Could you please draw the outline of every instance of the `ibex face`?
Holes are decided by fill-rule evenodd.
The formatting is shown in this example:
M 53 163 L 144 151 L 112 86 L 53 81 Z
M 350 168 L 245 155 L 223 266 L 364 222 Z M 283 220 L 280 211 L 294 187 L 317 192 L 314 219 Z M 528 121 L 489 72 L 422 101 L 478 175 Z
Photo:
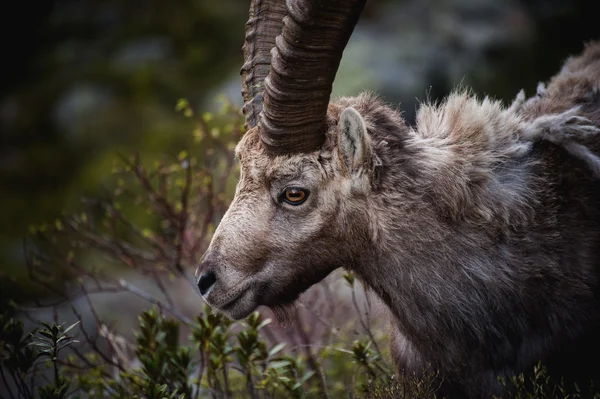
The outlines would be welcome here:
M 280 307 L 295 300 L 299 294 L 337 268 L 351 265 L 358 250 L 367 245 L 369 234 L 369 200 L 373 167 L 371 147 L 362 118 L 352 107 L 341 113 L 338 124 L 330 127 L 326 143 L 318 150 L 303 154 L 273 156 L 266 151 L 256 128 L 249 131 L 239 143 L 236 152 L 241 164 L 241 176 L 233 202 L 220 224 L 199 268 L 202 274 L 199 283 L 202 295 L 209 304 L 235 319 L 243 318 L 260 305 Z

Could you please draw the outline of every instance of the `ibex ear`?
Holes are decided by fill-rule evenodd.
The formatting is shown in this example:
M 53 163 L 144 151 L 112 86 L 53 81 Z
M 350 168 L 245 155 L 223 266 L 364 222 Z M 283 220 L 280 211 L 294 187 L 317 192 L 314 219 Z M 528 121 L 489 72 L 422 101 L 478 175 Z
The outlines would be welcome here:
M 339 134 L 338 137 L 338 149 L 341 159 L 350 173 L 355 173 L 370 164 L 372 156 L 372 150 L 370 140 L 368 136 L 364 120 L 358 112 L 353 107 L 348 107 L 341 113 L 338 125 Z

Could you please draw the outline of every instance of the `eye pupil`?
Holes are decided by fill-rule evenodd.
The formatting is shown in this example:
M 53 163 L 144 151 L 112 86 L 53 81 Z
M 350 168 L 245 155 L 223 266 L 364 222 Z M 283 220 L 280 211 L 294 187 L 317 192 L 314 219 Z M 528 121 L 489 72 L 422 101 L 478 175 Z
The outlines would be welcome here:
M 297 205 L 301 203 L 306 199 L 307 193 L 305 190 L 297 188 L 287 188 L 284 193 L 284 197 L 285 201 L 291 204 Z

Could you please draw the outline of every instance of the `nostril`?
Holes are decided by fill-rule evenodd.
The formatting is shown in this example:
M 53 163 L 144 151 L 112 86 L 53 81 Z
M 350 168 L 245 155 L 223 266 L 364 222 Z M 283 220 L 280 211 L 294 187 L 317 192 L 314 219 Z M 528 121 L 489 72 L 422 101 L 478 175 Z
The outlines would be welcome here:
M 207 272 L 202 273 L 198 281 L 198 285 L 201 295 L 203 296 L 207 295 L 216 282 L 216 277 L 215 273 L 211 271 L 207 271 Z

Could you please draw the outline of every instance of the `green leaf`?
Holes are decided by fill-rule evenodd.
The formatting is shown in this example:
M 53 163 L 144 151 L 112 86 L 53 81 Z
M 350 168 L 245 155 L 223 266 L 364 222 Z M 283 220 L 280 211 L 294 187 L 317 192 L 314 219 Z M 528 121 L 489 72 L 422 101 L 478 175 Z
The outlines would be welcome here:
M 81 320 L 80 320 L 78 321 L 77 321 L 69 326 L 64 332 L 63 330 L 63 334 L 65 334 L 72 330 L 73 328 L 81 322 Z
M 151 238 L 153 235 L 153 231 L 147 228 L 143 228 L 145 229 L 142 229 L 142 235 L 146 238 Z
M 44 348 L 51 349 L 52 347 L 52 345 L 45 342 L 35 341 L 37 342 L 32 342 L 28 343 L 28 346 L 36 346 Z
M 276 370 L 281 368 L 286 367 L 292 364 L 292 362 L 288 360 L 282 360 L 278 361 L 274 361 L 269 364 L 269 367 Z
M 211 113 L 207 112 L 205 113 L 204 113 L 202 117 L 205 122 L 211 122 L 213 119 L 213 115 Z
M 285 343 L 280 343 L 271 348 L 271 349 L 268 353 L 268 354 L 270 357 L 281 351 L 286 345 Z
M 39 332 L 39 334 L 50 339 L 53 339 L 54 337 L 54 336 L 51 332 L 44 330 L 43 330 Z
M 188 158 L 188 152 L 184 150 L 182 150 L 178 155 L 178 157 L 177 157 L 179 161 L 182 161 Z
M 350 287 L 352 287 L 354 286 L 355 278 L 354 274 L 350 272 L 346 272 L 343 277 L 345 277 L 344 278 Z
M 305 382 L 312 377 L 316 372 L 313 370 L 309 370 L 311 371 L 307 371 L 300 380 L 292 389 L 294 390 L 298 388 Z
M 181 111 L 189 107 L 189 101 L 185 98 L 181 98 L 177 100 L 176 107 L 175 106 L 176 111 Z
M 257 328 L 255 329 L 259 330 L 268 325 L 272 323 L 272 320 L 269 318 L 268 318 L 264 320 L 257 326 Z

